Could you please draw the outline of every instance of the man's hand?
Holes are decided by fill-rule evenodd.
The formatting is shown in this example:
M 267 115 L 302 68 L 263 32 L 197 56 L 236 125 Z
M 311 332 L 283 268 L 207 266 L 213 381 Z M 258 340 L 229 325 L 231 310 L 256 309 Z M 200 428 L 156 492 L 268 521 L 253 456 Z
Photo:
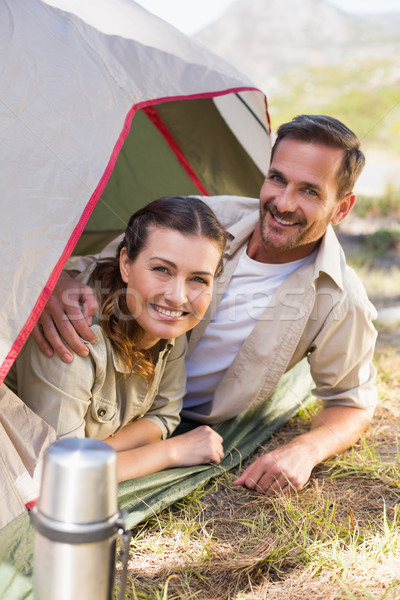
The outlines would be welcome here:
M 347 406 L 338 405 L 325 408 L 313 418 L 310 431 L 295 438 L 288 443 L 260 457 L 246 469 L 233 484 L 241 486 L 271 495 L 280 492 L 288 492 L 302 489 L 309 479 L 313 468 L 322 461 L 349 448 L 358 441 L 362 433 L 369 425 L 371 417 L 364 409 Z
M 246 469 L 234 483 L 236 486 L 242 486 L 271 495 L 281 492 L 287 493 L 288 492 L 302 489 L 309 479 L 312 470 L 316 464 L 316 456 L 313 457 L 310 448 L 305 447 L 303 448 L 293 447 L 289 444 L 280 447 L 260 457 Z
M 44 309 L 38 322 L 32 331 L 32 335 L 42 352 L 48 356 L 52 356 L 54 350 L 64 362 L 68 363 L 73 360 L 73 355 L 70 350 L 63 342 L 67 343 L 73 351 L 82 356 L 88 356 L 88 349 L 81 338 L 94 344 L 96 338 L 90 328 L 93 316 L 98 308 L 92 289 L 88 286 L 75 280 L 65 272 L 62 272 L 54 290 Z

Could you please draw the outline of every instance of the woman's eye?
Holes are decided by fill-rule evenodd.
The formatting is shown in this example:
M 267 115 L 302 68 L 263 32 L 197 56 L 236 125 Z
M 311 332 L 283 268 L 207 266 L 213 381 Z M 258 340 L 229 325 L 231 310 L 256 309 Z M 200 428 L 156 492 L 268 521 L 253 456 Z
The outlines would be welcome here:
M 191 279 L 194 281 L 194 282 L 206 285 L 209 285 L 209 281 L 199 276 L 196 276 Z
M 151 270 L 163 273 L 169 273 L 167 267 L 163 266 L 159 265 L 161 266 L 156 266 Z

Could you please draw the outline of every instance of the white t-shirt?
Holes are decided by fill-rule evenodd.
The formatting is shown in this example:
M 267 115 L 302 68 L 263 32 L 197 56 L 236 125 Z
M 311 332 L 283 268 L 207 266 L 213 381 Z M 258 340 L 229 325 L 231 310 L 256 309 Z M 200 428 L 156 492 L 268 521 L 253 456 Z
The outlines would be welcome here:
M 211 401 L 215 390 L 225 373 L 266 308 L 276 290 L 286 277 L 301 265 L 306 259 L 279 264 L 268 264 L 255 261 L 249 257 L 244 249 L 230 282 L 223 296 L 213 317 L 195 348 L 186 360 L 187 378 L 187 391 L 184 400 L 184 408 L 191 408 Z

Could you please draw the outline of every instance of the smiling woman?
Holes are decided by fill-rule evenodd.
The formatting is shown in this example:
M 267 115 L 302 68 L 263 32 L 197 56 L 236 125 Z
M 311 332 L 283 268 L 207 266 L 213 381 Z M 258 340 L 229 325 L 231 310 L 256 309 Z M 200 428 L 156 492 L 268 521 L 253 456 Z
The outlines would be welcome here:
M 118 478 L 122 480 L 147 474 L 173 466 L 184 466 L 212 462 L 218 463 L 223 457 L 222 438 L 206 425 L 184 435 L 168 439 L 178 423 L 185 383 L 184 357 L 186 345 L 185 333 L 194 327 L 204 315 L 210 303 L 214 280 L 220 273 L 226 233 L 209 207 L 199 199 L 190 197 L 167 197 L 154 201 L 131 216 L 116 257 L 99 261 L 80 276 L 81 281 L 89 284 L 88 293 L 94 293 L 100 307 L 91 329 L 96 337 L 96 343 L 89 344 L 87 357 L 75 356 L 73 363 L 66 364 L 56 355 L 50 358 L 44 356 L 32 340 L 28 341 L 8 377 L 7 383 L 29 407 L 55 429 L 58 437 L 92 437 L 106 441 L 117 450 Z

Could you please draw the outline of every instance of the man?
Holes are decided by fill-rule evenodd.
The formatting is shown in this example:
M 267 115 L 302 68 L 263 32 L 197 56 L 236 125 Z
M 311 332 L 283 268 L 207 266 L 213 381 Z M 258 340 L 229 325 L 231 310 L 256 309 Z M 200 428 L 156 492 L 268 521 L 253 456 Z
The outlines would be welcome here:
M 214 197 L 207 200 L 230 233 L 224 276 L 217 286 L 213 307 L 190 335 L 187 363 L 188 383 L 183 405 L 183 415 L 201 423 L 213 424 L 232 418 L 256 403 L 267 400 L 284 373 L 307 356 L 315 386 L 314 393 L 322 402 L 323 408 L 313 419 L 310 430 L 253 462 L 234 483 L 269 494 L 302 488 L 318 463 L 354 444 L 369 424 L 377 401 L 377 394 L 373 384 L 376 372 L 372 362 L 376 335 L 372 322 L 376 314 L 358 277 L 346 264 L 343 252 L 331 227 L 340 223 L 348 214 L 355 202 L 353 186 L 365 163 L 357 137 L 341 122 L 329 117 L 302 115 L 278 128 L 268 173 L 260 193 L 259 212 L 247 208 L 251 200 L 232 197 Z M 52 350 L 44 337 L 67 362 L 72 356 L 59 338 L 58 331 L 74 350 L 81 353 L 87 350 L 78 337 L 70 334 L 71 324 L 65 319 L 64 308 L 83 338 L 90 340 L 90 331 L 81 315 L 78 301 L 71 308 L 71 282 L 60 282 L 59 297 L 68 289 L 69 299 L 63 308 L 55 297 L 50 301 L 41 323 L 44 334 L 37 327 L 34 335 L 42 350 L 50 354 Z M 95 307 L 86 290 L 76 283 L 76 299 L 83 303 L 85 318 L 93 314 Z

